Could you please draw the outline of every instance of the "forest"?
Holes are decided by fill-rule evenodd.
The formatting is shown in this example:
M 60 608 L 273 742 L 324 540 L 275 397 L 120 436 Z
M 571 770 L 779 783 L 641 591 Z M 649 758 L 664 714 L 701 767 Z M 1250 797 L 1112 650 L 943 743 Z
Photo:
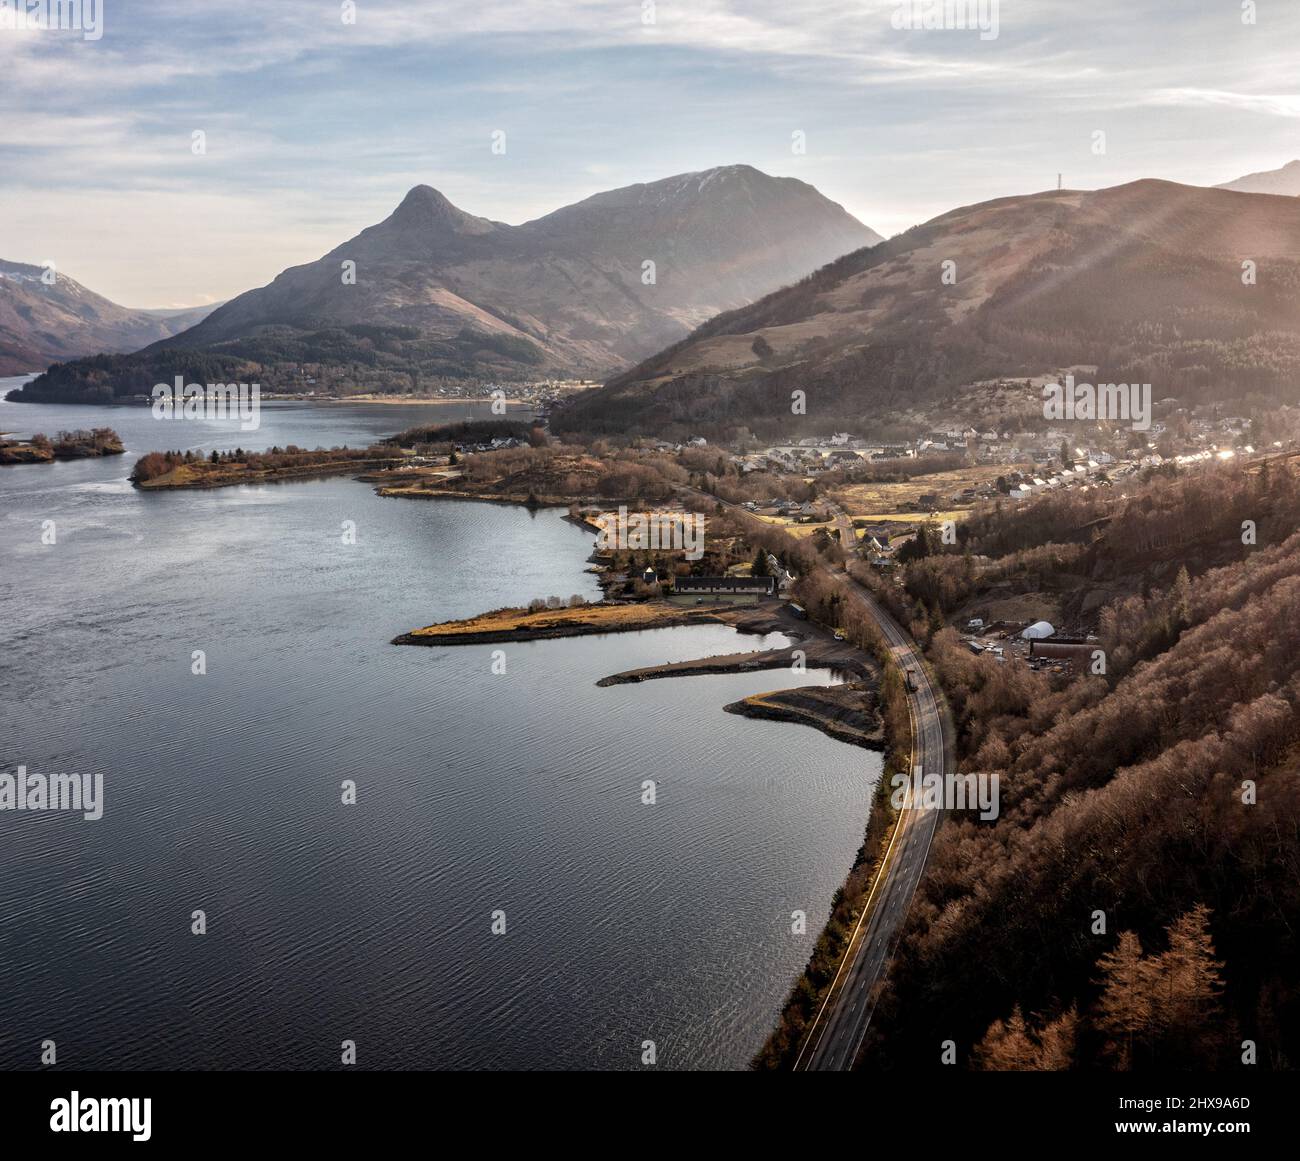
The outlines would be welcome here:
M 35 433 L 28 441 L 13 441 L 0 438 L 0 464 L 16 463 L 47 462 L 57 459 L 71 459 L 123 454 L 125 450 L 118 435 L 112 428 L 98 427 L 93 429 L 59 430 L 52 438 L 43 433 Z
M 145 484 L 183 467 L 190 469 L 186 476 L 185 483 L 220 482 L 236 482 L 232 477 L 296 471 L 329 465 L 346 466 L 352 463 L 361 467 L 396 463 L 392 450 L 381 446 L 362 448 L 339 447 L 309 450 L 290 444 L 283 448 L 276 446 L 263 452 L 249 451 L 239 448 L 226 451 L 214 450 L 206 456 L 191 449 L 148 452 L 138 459 L 129 478 L 136 484 Z
M 9 396 L 18 402 L 107 403 L 134 395 L 148 395 L 156 383 L 171 383 L 179 374 L 187 383 L 256 382 L 265 390 L 283 393 L 352 395 L 374 391 L 409 394 L 451 385 L 468 392 L 470 385 L 495 378 L 520 378 L 521 368 L 541 365 L 541 351 L 525 339 L 464 329 L 451 338 L 433 339 L 414 327 L 358 324 L 309 330 L 280 325 L 266 325 L 247 336 L 202 348 L 186 348 L 184 334 L 129 354 L 100 354 L 55 364 Z
M 381 442 L 394 446 L 419 450 L 430 449 L 445 453 L 458 444 L 485 443 L 495 439 L 528 439 L 534 429 L 533 425 L 520 420 L 497 418 L 468 420 L 453 423 L 415 426 L 386 438 Z
M 943 1042 L 954 1042 L 959 1062 L 971 1068 L 1223 1070 L 1294 1067 L 1300 1047 L 1300 668 L 1300 478 L 1295 457 L 1276 457 L 1251 464 L 1154 477 L 1117 498 L 1110 492 L 1056 495 L 1020 508 L 991 508 L 969 522 L 964 544 L 914 561 L 893 603 L 928 641 L 929 658 L 957 719 L 959 769 L 999 773 L 1002 814 L 994 823 L 955 813 L 941 825 L 863 1054 L 867 1068 L 938 1066 Z M 941 615 L 993 581 L 1023 568 L 1074 593 L 1076 610 L 1096 585 L 1110 598 L 1093 613 L 1105 671 L 1056 676 L 970 652 Z

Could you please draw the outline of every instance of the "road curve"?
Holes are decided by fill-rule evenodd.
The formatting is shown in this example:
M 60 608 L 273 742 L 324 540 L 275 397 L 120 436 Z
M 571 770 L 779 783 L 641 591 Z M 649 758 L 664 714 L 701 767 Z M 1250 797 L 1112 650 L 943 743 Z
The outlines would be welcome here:
M 917 886 L 924 871 L 932 838 L 942 816 L 941 810 L 908 803 L 903 807 L 882 867 L 829 992 L 815 1018 L 794 1065 L 797 1070 L 850 1070 L 865 1038 L 875 1006 L 875 991 L 891 958 Z M 926 776 L 946 774 L 948 767 L 943 707 L 935 694 L 913 640 L 863 586 L 844 578 L 845 589 L 858 599 L 878 624 L 901 672 L 912 671 L 916 688 L 908 694 L 914 741 L 912 769 L 920 768 Z
M 880 870 L 836 975 L 793 1064 L 796 1070 L 850 1071 L 865 1038 L 875 1006 L 875 992 L 891 958 L 917 886 L 924 871 L 933 835 L 942 817 L 942 810 L 912 804 L 909 793 Z M 907 692 L 913 735 L 912 770 L 942 777 L 951 770 L 948 746 L 953 734 L 950 726 L 945 730 L 947 707 L 937 698 L 914 641 L 865 587 L 843 574 L 831 574 L 849 596 L 860 601 L 879 627 L 902 674 L 912 670 L 914 690 Z M 848 555 L 855 553 L 857 536 L 851 519 L 838 504 L 827 504 Z M 740 515 L 753 517 L 743 507 L 691 488 L 681 488 L 681 492 L 721 504 Z

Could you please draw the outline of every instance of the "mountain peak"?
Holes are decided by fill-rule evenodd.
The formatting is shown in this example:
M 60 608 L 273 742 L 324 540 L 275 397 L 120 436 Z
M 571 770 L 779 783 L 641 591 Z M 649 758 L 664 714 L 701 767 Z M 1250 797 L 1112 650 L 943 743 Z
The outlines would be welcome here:
M 867 227 L 801 181 L 766 176 L 749 166 L 727 166 L 597 195 L 518 226 L 469 215 L 430 184 L 414 184 L 379 223 L 366 227 L 318 260 L 284 270 L 271 283 L 238 296 L 156 350 L 138 352 L 112 388 L 128 394 L 136 382 L 154 382 L 177 350 L 217 350 L 234 361 L 255 350 L 269 382 L 303 381 L 294 368 L 305 345 L 329 350 L 321 359 L 354 375 L 363 361 L 367 384 L 408 384 L 412 374 L 484 379 L 550 376 L 604 377 L 686 337 L 696 325 L 806 276 L 822 265 L 879 239 Z M 60 382 L 61 398 L 102 393 L 89 364 Z M 0 272 L 0 354 L 6 334 L 3 293 L 12 281 Z M 355 262 L 356 280 L 340 278 L 340 262 Z M 645 260 L 655 261 L 656 282 L 643 283 Z M 330 331 L 330 342 L 318 345 L 309 336 Z M 387 337 L 379 344 L 369 327 L 384 327 Z
M 388 220 L 401 229 L 460 234 L 482 234 L 490 232 L 495 228 L 495 224 L 486 219 L 473 216 L 458 208 L 438 190 L 426 184 L 420 184 L 411 188 Z
M 700 177 L 715 176 L 731 176 L 752 177 L 771 180 L 771 176 L 751 165 L 744 163 L 738 163 L 713 167 L 700 171 L 695 175 Z
M 405 196 L 398 207 L 421 206 L 425 205 L 455 208 L 451 202 L 439 191 L 427 184 L 420 183 L 412 187 Z
M 849 215 L 841 206 L 824 197 L 816 188 L 796 178 L 774 176 L 745 163 L 737 163 L 681 173 L 644 183 L 638 183 L 604 191 L 528 224 L 547 229 L 593 210 L 604 213 L 662 214 L 673 218 L 682 214 L 715 215 L 718 230 L 737 228 L 736 214 L 777 219 L 784 217 L 819 220 L 826 229 L 856 233 L 855 244 L 840 249 L 840 253 L 880 241 L 880 236 Z

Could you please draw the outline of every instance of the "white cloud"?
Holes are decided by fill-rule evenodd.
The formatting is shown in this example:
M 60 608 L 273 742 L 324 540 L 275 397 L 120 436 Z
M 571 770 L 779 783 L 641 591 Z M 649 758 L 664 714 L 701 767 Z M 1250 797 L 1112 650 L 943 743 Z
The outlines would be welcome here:
M 278 0 L 267 4 L 109 6 L 103 40 L 91 43 L 44 34 L 0 38 L 0 74 L 9 82 L 0 127 L 0 186 L 7 213 L 0 221 L 0 257 L 58 252 L 88 285 L 131 303 L 224 298 L 327 250 L 386 214 L 411 184 L 431 183 L 472 213 L 519 222 L 601 188 L 739 160 L 808 180 L 880 231 L 912 224 L 955 205 L 1049 186 L 1062 169 L 1069 185 L 1092 187 L 1149 175 L 1215 182 L 1294 157 L 1294 52 L 1300 5 L 1269 6 L 1267 29 L 1241 27 L 1234 3 L 1145 8 L 1125 0 L 1002 0 L 998 41 L 962 32 L 899 32 L 890 27 L 891 0 L 660 0 L 648 27 L 638 0 L 360 0 L 356 26 L 344 26 L 334 0 Z M 502 117 L 510 126 L 510 158 L 489 158 L 485 142 Z M 1090 132 L 1105 127 L 1112 147 L 1103 159 L 1088 152 Z M 188 145 L 196 127 L 208 132 L 209 154 L 195 159 Z M 790 155 L 791 128 L 808 131 L 809 155 Z M 8 213 L 14 194 L 38 191 L 18 214 Z M 178 245 L 203 253 L 177 263 Z
M 1187 107 L 1219 107 L 1286 118 L 1300 117 L 1300 94 L 1276 95 L 1254 94 L 1195 88 L 1164 89 L 1151 95 L 1151 104 Z

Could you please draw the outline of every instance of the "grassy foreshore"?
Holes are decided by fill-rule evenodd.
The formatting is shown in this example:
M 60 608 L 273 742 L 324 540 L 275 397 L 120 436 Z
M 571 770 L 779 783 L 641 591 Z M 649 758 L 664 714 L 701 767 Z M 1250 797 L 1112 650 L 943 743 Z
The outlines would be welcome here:
M 732 609 L 688 609 L 663 600 L 639 603 L 594 603 L 575 607 L 532 611 L 520 608 L 500 609 L 467 619 L 434 624 L 399 635 L 392 643 L 410 645 L 464 645 L 524 641 L 602 633 L 626 632 L 704 623 L 729 623 Z
M 807 724 L 844 743 L 882 749 L 884 736 L 875 689 L 879 676 L 877 667 L 862 651 L 848 644 L 828 639 L 817 629 L 796 647 L 707 657 L 625 671 L 602 678 L 597 685 L 606 686 L 675 677 L 791 669 L 798 648 L 803 666 L 838 669 L 862 679 L 831 687 L 807 686 L 756 694 L 724 707 L 727 712 L 750 717 Z M 788 612 L 774 602 L 761 606 L 690 608 L 660 600 L 637 603 L 598 603 L 568 608 L 539 610 L 501 609 L 463 620 L 438 623 L 397 636 L 393 644 L 437 646 L 503 643 L 705 624 L 728 624 L 743 632 L 759 634 L 792 630 Z M 800 621 L 798 631 L 809 633 L 808 626 Z

